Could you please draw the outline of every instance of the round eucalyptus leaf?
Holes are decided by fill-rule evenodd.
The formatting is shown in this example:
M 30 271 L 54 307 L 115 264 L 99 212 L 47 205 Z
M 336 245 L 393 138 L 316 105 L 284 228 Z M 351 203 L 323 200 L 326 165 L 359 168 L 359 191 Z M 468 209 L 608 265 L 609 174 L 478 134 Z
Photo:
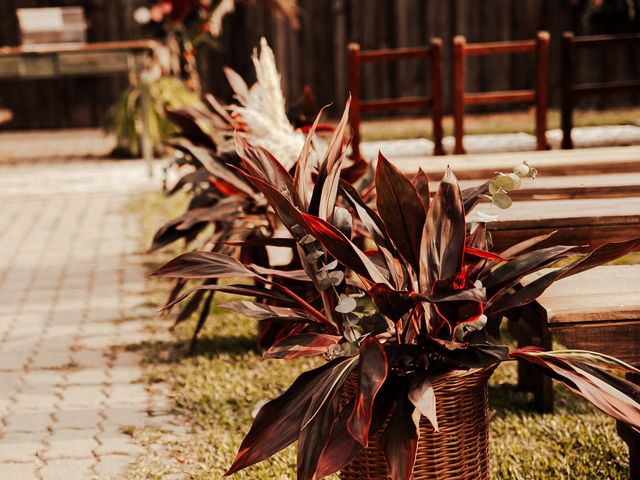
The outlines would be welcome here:
M 497 193 L 491 197 L 492 203 L 498 207 L 502 209 L 506 209 L 510 207 L 512 204 L 512 199 L 506 194 L 501 193 Z
M 355 299 L 347 295 L 341 294 L 339 299 L 339 303 L 336 305 L 335 310 L 340 313 L 349 313 L 355 310 L 357 306 L 357 303 Z

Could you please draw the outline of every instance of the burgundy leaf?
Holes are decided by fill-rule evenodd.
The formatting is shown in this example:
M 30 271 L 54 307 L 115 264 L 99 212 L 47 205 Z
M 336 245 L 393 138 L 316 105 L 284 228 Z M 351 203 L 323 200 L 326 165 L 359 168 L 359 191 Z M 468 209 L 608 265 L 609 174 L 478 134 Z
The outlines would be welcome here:
M 205 149 L 197 146 L 185 141 L 180 141 L 170 144 L 175 148 L 180 150 L 190 155 L 208 171 L 214 178 L 223 180 L 232 186 L 237 190 L 249 196 L 254 196 L 253 189 L 241 178 L 225 163 L 218 158 L 214 157 Z
M 518 255 L 532 247 L 543 242 L 555 234 L 558 230 L 555 230 L 549 233 L 537 236 L 530 238 L 512 246 L 505 250 L 499 254 L 503 257 L 509 258 L 514 257 Z
M 640 248 L 640 237 L 626 241 L 608 243 L 598 247 L 584 257 L 565 268 L 555 270 L 548 273 L 512 293 L 508 289 L 504 288 L 489 301 L 486 314 L 491 315 L 530 303 L 543 293 L 551 284 L 562 278 L 570 276 L 609 262 L 625 255 Z
M 306 227 L 302 214 L 291 202 L 288 198 L 270 184 L 250 175 L 246 174 L 239 170 L 244 175 L 246 179 L 262 192 L 271 206 L 276 212 L 278 216 L 290 232 L 296 225 L 302 228 Z
M 190 319 L 195 312 L 197 311 L 206 292 L 205 290 L 201 290 L 194 293 L 186 304 L 178 314 L 174 322 L 173 327 L 174 327 L 183 322 Z M 166 305 L 173 305 L 176 297 L 167 300 Z M 217 281 L 216 278 L 212 280 Z
M 535 352 L 523 350 L 518 350 L 510 353 L 512 357 L 527 361 L 536 365 L 560 381 L 571 390 L 584 398 L 605 413 L 620 421 L 628 424 L 640 432 L 640 386 L 639 386 L 578 359 L 572 359 L 570 354 L 556 356 L 554 352 Z M 629 366 L 630 371 L 633 371 L 633 367 Z
M 386 379 L 388 366 L 385 352 L 383 347 L 375 337 L 368 337 L 360 344 L 360 371 L 358 389 L 353 411 L 349 419 L 347 426 L 351 434 L 358 442 L 364 446 L 368 445 L 369 431 L 372 415 L 372 410 L 376 395 Z
M 303 373 L 294 382 L 282 395 L 264 405 L 258 413 L 248 433 L 242 443 L 233 464 L 224 475 L 228 476 L 242 469 L 259 462 L 271 456 L 296 441 L 299 437 L 303 422 L 313 397 L 318 393 L 318 388 L 326 384 L 327 380 L 334 377 L 337 369 L 347 361 L 341 358 L 331 361 L 320 367 Z
M 465 217 L 464 209 L 457 179 L 450 169 L 447 169 L 431 204 L 424 227 L 422 242 L 422 254 L 420 258 L 420 287 L 423 292 L 428 291 L 436 280 L 452 277 L 458 273 L 462 267 L 466 232 Z
M 349 374 L 357 365 L 359 357 L 357 357 L 338 358 L 330 374 L 328 374 L 318 386 L 307 411 L 302 426 L 303 429 L 311 423 L 325 402 L 327 401 L 339 390 Z
M 289 304 L 293 303 L 292 299 L 270 289 L 266 289 L 262 286 L 246 285 L 217 285 L 203 284 L 190 289 L 177 298 L 171 301 L 162 307 L 161 311 L 169 309 L 186 298 L 193 293 L 197 292 L 210 290 L 252 297 L 263 298 Z
M 546 274 L 512 293 L 510 289 L 506 289 L 489 300 L 485 313 L 488 317 L 517 307 L 529 304 L 542 294 L 549 286 L 561 277 L 563 269 L 557 269 Z
M 293 187 L 293 179 L 289 173 L 284 167 L 272 154 L 262 147 L 250 145 L 246 139 L 236 132 L 234 136 L 236 146 L 236 150 L 244 166 L 249 174 L 253 177 L 257 178 L 270 185 L 279 191 L 284 191 L 290 193 Z
M 411 295 L 414 300 L 414 302 L 419 300 L 434 303 L 465 301 L 470 301 L 482 303 L 486 301 L 486 289 L 482 287 L 475 287 L 458 290 L 454 290 L 446 289 L 440 292 L 437 291 L 431 294 L 422 294 L 412 293 Z M 436 291 L 438 284 L 445 281 L 438 281 L 436 284 Z
M 388 282 L 369 258 L 337 229 L 327 222 L 319 218 L 307 214 L 303 214 L 304 221 L 308 226 L 311 232 L 333 257 L 348 268 L 369 280 L 375 282 L 388 284 Z
M 348 121 L 351 97 L 348 98 L 342 117 L 334 132 L 323 159 L 320 165 L 310 203 L 308 212 L 326 220 L 330 220 L 333 210 L 337 193 L 340 177 L 341 166 L 346 154 L 344 147 L 344 137 Z
M 506 346 L 483 343 L 462 343 L 454 341 L 450 341 L 433 338 L 427 339 L 434 350 L 440 352 L 443 356 L 445 362 L 450 366 L 457 369 L 482 368 L 492 365 L 496 365 L 509 359 L 509 351 Z
M 197 339 L 200 332 L 204 326 L 209 315 L 210 314 L 212 302 L 216 291 L 211 290 L 206 293 L 205 299 L 201 309 L 200 314 L 192 335 L 189 346 L 189 354 L 193 354 L 195 350 L 196 346 Z
M 386 230 L 384 223 L 378 214 L 366 204 L 354 187 L 343 180 L 340 184 L 342 193 L 345 198 L 352 206 L 355 210 L 358 216 L 376 244 L 383 247 L 393 254 L 397 257 L 398 255 L 393 245 L 387 237 Z
M 204 99 L 210 108 L 216 113 L 234 130 L 238 128 L 238 122 L 233 118 L 222 104 L 212 95 L 212 94 L 208 93 L 204 95 Z
M 262 238 L 252 238 L 240 241 L 224 241 L 212 242 L 216 244 L 245 247 L 268 246 L 281 247 L 293 248 L 297 245 L 293 238 L 285 238 L 266 237 Z
M 420 246 L 426 215 L 423 201 L 411 181 L 395 167 L 380 153 L 376 170 L 375 182 L 377 195 L 376 199 L 378 212 L 384 222 L 388 233 L 397 248 L 408 263 L 413 267 L 414 271 L 419 272 Z
M 232 196 L 224 199 L 215 205 L 210 207 L 193 209 L 186 212 L 178 219 L 180 223 L 176 225 L 176 230 L 185 230 L 190 228 L 195 224 L 204 222 L 209 223 L 221 221 L 228 221 L 230 218 L 239 217 L 242 211 L 244 204 L 242 197 L 236 196 Z
M 624 241 L 607 243 L 598 247 L 581 259 L 565 269 L 562 278 L 577 274 L 597 266 L 610 262 L 639 249 L 640 249 L 640 237 Z
M 293 270 L 284 270 L 264 267 L 254 264 L 250 264 L 249 266 L 252 270 L 261 275 L 267 275 L 299 281 L 304 282 L 311 282 L 312 280 L 306 271 L 301 269 Z
M 311 356 L 320 355 L 326 353 L 328 346 L 336 344 L 342 337 L 333 335 L 314 333 L 300 333 L 302 334 L 293 335 L 286 337 L 274 343 L 264 355 L 264 359 L 291 359 L 306 356 Z
M 303 148 L 296 163 L 296 169 L 293 182 L 292 193 L 295 205 L 301 210 L 307 212 L 309 207 L 309 203 L 313 192 L 312 169 L 309 163 L 310 155 L 315 132 L 324 111 L 327 107 L 323 107 L 317 116 L 307 135 Z
M 490 181 L 486 181 L 486 182 L 478 186 L 465 189 L 461 192 L 462 199 L 464 207 L 464 210 L 468 215 L 478 202 L 481 195 L 488 193 Z
M 318 467 L 320 458 L 330 438 L 331 428 L 338 413 L 340 397 L 340 391 L 334 391 L 331 395 L 318 411 L 314 419 L 311 423 L 301 430 L 297 450 L 297 480 L 312 480 Z
M 413 183 L 423 203 L 425 212 L 429 211 L 430 198 L 429 183 L 429 179 L 427 174 L 420 168 L 419 168 L 417 173 L 413 179 Z
M 342 168 L 341 173 L 341 179 L 347 182 L 352 183 L 362 178 L 368 171 L 370 167 L 370 163 L 366 160 L 362 158 L 352 159 L 352 164 L 345 168 Z
M 182 217 L 180 217 L 172 220 L 161 227 L 155 234 L 153 238 L 151 247 L 146 251 L 149 253 L 153 252 L 182 238 L 184 238 L 188 241 L 194 238 L 208 226 L 206 222 L 199 223 L 194 225 L 188 229 L 180 229 L 176 228 L 182 223 Z
M 546 267 L 567 256 L 575 247 L 559 245 L 526 253 L 515 258 L 510 262 L 504 264 L 488 272 L 480 277 L 483 284 L 487 289 L 490 298 L 499 291 L 509 288 L 519 281 L 522 277 Z
M 352 398 L 341 410 L 339 415 L 332 426 L 330 437 L 325 448 L 320 457 L 316 473 L 316 477 L 320 479 L 337 472 L 352 460 L 362 450 L 362 445 L 356 441 L 347 429 L 347 423 L 353 410 L 356 398 Z
M 356 441 L 348 431 L 347 425 L 355 404 L 355 397 L 352 397 L 342 409 L 331 430 L 331 435 L 326 447 L 321 456 L 317 472 L 317 478 L 321 478 L 339 471 L 361 451 L 362 445 Z M 369 430 L 370 435 L 375 433 L 386 423 L 389 413 L 395 402 L 398 390 L 398 382 L 396 378 L 388 376 L 386 381 L 382 386 L 376 397 L 372 413 L 372 418 Z
M 210 149 L 215 151 L 217 147 L 211 136 L 206 133 L 200 126 L 197 120 L 197 116 L 202 116 L 202 113 L 193 109 L 183 108 L 178 109 L 170 107 L 165 107 L 165 112 L 168 119 L 180 129 L 180 135 L 189 139 Z
M 256 277 L 258 275 L 247 268 L 234 258 L 220 253 L 200 251 L 198 252 L 189 252 L 181 255 L 170 261 L 151 275 L 155 277 L 184 278 L 222 278 L 245 277 Z
M 464 249 L 465 254 L 476 257 L 484 259 L 488 259 L 493 260 L 500 262 L 509 262 L 510 260 L 499 255 L 488 251 L 476 248 L 465 246 Z
M 297 451 L 297 469 L 298 479 L 311 479 L 317 469 L 320 457 L 329 440 L 330 431 L 337 415 L 338 403 L 340 399 L 342 385 L 357 363 L 358 357 L 351 358 L 339 358 L 334 360 L 335 364 L 330 373 L 325 376 L 322 381 L 318 383 L 302 423 L 300 438 Z
M 419 432 L 419 425 L 420 413 L 411 403 L 405 395 L 400 395 L 397 401 L 395 409 L 384 432 L 382 439 L 382 444 L 389 470 L 391 480 L 411 480 L 416 457 Z
M 303 310 L 285 307 L 270 305 L 242 300 L 223 303 L 218 306 L 255 319 L 259 321 L 277 318 L 302 320 L 312 322 L 318 321 Z
M 405 291 L 394 290 L 385 284 L 377 283 L 370 288 L 368 293 L 381 313 L 395 322 L 404 316 L 415 304 L 415 302 L 409 293 Z
M 167 191 L 166 195 L 171 196 L 186 186 L 189 185 L 195 186 L 208 181 L 209 173 L 203 168 L 199 168 L 196 170 L 188 173 L 184 175 Z

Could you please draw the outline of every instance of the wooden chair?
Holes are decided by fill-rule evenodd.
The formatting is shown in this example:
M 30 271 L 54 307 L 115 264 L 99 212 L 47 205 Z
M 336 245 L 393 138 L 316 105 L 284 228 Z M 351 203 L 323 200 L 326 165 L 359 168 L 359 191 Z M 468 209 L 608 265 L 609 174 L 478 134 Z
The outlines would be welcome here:
M 361 112 L 375 112 L 405 109 L 430 109 L 433 126 L 434 155 L 445 155 L 442 140 L 443 136 L 442 117 L 442 86 L 441 81 L 442 59 L 442 40 L 438 38 L 432 38 L 429 46 L 405 48 L 361 51 L 358 43 L 352 43 L 348 45 L 350 90 L 352 98 L 350 113 L 350 122 L 353 132 L 352 149 L 354 158 L 360 158 L 360 132 Z M 367 62 L 397 61 L 404 59 L 416 59 L 429 61 L 431 68 L 431 95 L 416 97 L 404 97 L 393 99 L 361 100 L 360 89 L 360 74 L 361 64 Z
M 494 104 L 507 103 L 530 103 L 535 105 L 536 112 L 535 117 L 537 150 L 546 150 L 548 146 L 546 139 L 548 91 L 547 83 L 548 61 L 550 37 L 548 32 L 540 31 L 535 40 L 513 41 L 467 44 L 465 36 L 455 36 L 453 43 L 453 106 L 455 143 L 454 154 L 464 154 L 465 150 L 463 145 L 464 127 L 464 110 L 466 105 Z M 477 92 L 466 93 L 464 84 L 465 66 L 466 58 L 470 56 L 478 56 L 516 53 L 535 53 L 535 86 L 533 90 Z
M 535 302 L 522 309 L 519 320 L 508 325 L 519 346 L 536 345 L 550 350 L 552 337 L 557 338 L 566 348 L 590 350 L 613 356 L 635 366 L 640 366 L 640 265 L 603 266 L 556 282 Z M 553 392 L 551 379 L 532 367 L 519 362 L 519 387 L 534 393 L 535 408 L 541 412 L 551 412 L 553 408 Z M 631 480 L 640 480 L 640 434 L 618 422 L 618 432 L 629 446 Z M 525 278 L 525 284 L 537 279 L 544 271 Z M 640 375 L 627 375 L 630 381 L 640 384 Z
M 562 59 L 561 82 L 562 86 L 561 117 L 562 138 L 561 147 L 568 150 L 573 148 L 572 134 L 573 122 L 573 110 L 577 99 L 584 96 L 609 93 L 640 90 L 640 79 L 621 81 L 613 81 L 601 83 L 590 83 L 574 84 L 576 67 L 574 63 L 575 50 L 596 47 L 605 47 L 609 48 L 614 46 L 635 44 L 640 48 L 640 33 L 617 35 L 574 36 L 573 32 L 564 32 L 562 43 Z

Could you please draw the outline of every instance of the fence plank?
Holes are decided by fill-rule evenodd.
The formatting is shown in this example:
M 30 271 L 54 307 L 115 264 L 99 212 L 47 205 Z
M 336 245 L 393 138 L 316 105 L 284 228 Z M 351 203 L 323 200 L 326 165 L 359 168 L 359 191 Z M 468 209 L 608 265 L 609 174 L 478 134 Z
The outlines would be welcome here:
M 451 45 L 454 34 L 466 35 L 469 43 L 533 38 L 537 30 L 549 30 L 552 36 L 549 69 L 550 106 L 560 106 L 560 41 L 563 30 L 573 30 L 578 36 L 587 33 L 577 7 L 566 1 L 540 0 L 395 0 L 298 0 L 301 7 L 301 29 L 293 30 L 282 20 L 273 20 L 263 7 L 251 2 L 238 4 L 236 12 L 225 19 L 219 50 L 205 45 L 199 48 L 203 89 L 228 98 L 230 91 L 221 72 L 221 65 L 229 65 L 251 81 L 254 76 L 249 54 L 264 34 L 275 50 L 282 75 L 285 97 L 290 100 L 296 100 L 306 82 L 312 87 L 319 104 L 336 102 L 329 114 L 336 115 L 346 99 L 348 88 L 346 60 L 347 44 L 352 41 L 360 43 L 363 50 L 427 45 L 432 35 L 443 38 L 443 106 L 446 112 L 451 112 Z M 126 77 L 115 78 L 93 77 L 89 78 L 22 82 L 0 81 L 0 97 L 15 114 L 14 121 L 2 128 L 68 127 L 100 124 L 109 106 L 126 87 Z M 39 6 L 83 4 L 90 22 L 88 34 L 91 42 L 138 38 L 141 32 L 131 17 L 138 1 L 131 0 L 1 0 L 0 5 L 0 45 L 17 45 L 19 41 L 15 13 L 15 8 Z M 396 97 L 400 95 L 422 95 L 429 84 L 429 73 L 419 61 L 403 61 L 396 64 L 367 64 L 362 72 L 362 98 Z M 470 59 L 467 66 L 466 88 L 469 92 L 511 89 L 530 89 L 533 85 L 533 71 L 530 60 L 514 56 Z M 620 46 L 603 52 L 581 52 L 576 69 L 577 76 L 586 82 L 638 79 L 640 48 Z M 595 95 L 580 101 L 578 107 L 638 104 L 640 93 L 632 91 L 606 97 Z M 602 25 L 594 33 L 607 33 Z M 482 110 L 496 107 L 478 106 Z

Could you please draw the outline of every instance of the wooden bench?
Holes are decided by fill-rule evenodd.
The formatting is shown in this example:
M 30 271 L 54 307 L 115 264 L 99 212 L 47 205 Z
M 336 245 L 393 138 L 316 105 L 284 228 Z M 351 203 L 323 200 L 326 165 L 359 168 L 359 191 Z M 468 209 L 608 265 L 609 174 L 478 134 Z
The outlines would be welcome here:
M 573 148 L 572 134 L 573 122 L 573 112 L 576 100 L 585 96 L 630 91 L 640 91 L 640 78 L 629 80 L 621 80 L 598 83 L 583 83 L 575 84 L 576 65 L 573 61 L 577 50 L 592 48 L 614 48 L 623 45 L 635 45 L 640 49 L 640 33 L 609 35 L 576 36 L 571 32 L 564 32 L 562 41 L 561 99 L 561 119 L 562 139 L 561 146 L 564 150 Z
M 415 174 L 420 167 L 434 180 L 441 180 L 447 167 L 451 167 L 459 180 L 470 179 L 484 181 L 494 176 L 496 171 L 510 172 L 514 166 L 526 161 L 539 170 L 541 177 L 622 173 L 640 173 L 640 146 L 593 148 L 585 149 L 518 152 L 483 154 L 471 154 L 455 156 L 437 157 L 416 156 L 412 157 L 401 157 L 390 155 L 389 160 L 406 174 Z
M 620 265 L 599 267 L 562 280 L 554 284 L 533 303 L 522 309 L 518 321 L 508 323 L 509 327 L 519 346 L 536 345 L 549 350 L 552 346 L 551 342 L 554 337 L 567 348 L 590 350 L 613 356 L 635 366 L 640 366 L 640 265 Z M 520 362 L 519 367 L 519 387 L 534 393 L 535 408 L 541 412 L 551 412 L 553 408 L 553 392 L 551 379 L 534 368 Z M 640 434 L 619 423 L 618 432 L 629 446 L 631 479 L 640 480 Z M 534 280 L 545 272 L 539 272 L 526 278 L 524 284 Z M 640 384 L 640 376 L 628 375 L 631 381 Z
M 349 69 L 349 83 L 352 99 L 350 113 L 350 124 L 353 131 L 352 148 L 352 154 L 354 158 L 360 158 L 360 124 L 361 112 L 374 112 L 404 109 L 430 109 L 433 127 L 434 155 L 445 155 L 442 141 L 443 137 L 442 114 L 442 40 L 438 38 L 432 38 L 428 46 L 361 51 L 359 43 L 351 43 L 348 47 Z M 362 63 L 406 60 L 404 59 L 425 60 L 430 63 L 430 95 L 418 97 L 405 97 L 390 99 L 361 100 L 360 89 L 360 71 Z
M 456 36 L 453 41 L 453 73 L 452 77 L 454 132 L 455 141 L 454 154 L 464 154 L 465 150 L 463 145 L 464 127 L 464 110 L 466 105 L 473 105 L 511 103 L 525 103 L 534 104 L 536 111 L 535 119 L 537 146 L 537 150 L 546 150 L 548 146 L 546 139 L 548 91 L 548 63 L 550 36 L 548 32 L 541 31 L 537 34 L 536 39 L 530 40 L 477 43 L 467 44 L 465 36 Z M 479 92 L 465 92 L 464 86 L 466 57 L 478 56 L 528 53 L 535 55 L 535 73 L 534 88 L 530 90 Z
M 520 189 L 512 191 L 509 195 L 514 201 L 535 200 L 549 200 L 607 198 L 640 197 L 640 173 L 634 174 L 613 173 L 609 174 L 558 176 L 547 177 L 541 176 L 535 179 L 524 178 Z M 463 189 L 478 186 L 479 180 L 461 180 L 459 185 Z M 430 182 L 430 188 L 434 193 L 437 188 L 438 182 Z
M 540 245 L 545 246 L 562 244 L 587 246 L 593 248 L 607 242 L 624 240 L 637 236 L 640 232 L 640 197 L 617 198 L 602 198 L 559 200 L 517 201 L 508 209 L 504 210 L 483 203 L 476 208 L 486 213 L 499 215 L 498 221 L 487 224 L 487 229 L 492 233 L 495 251 L 501 251 L 514 244 L 537 235 L 545 234 L 557 230 L 556 234 Z

